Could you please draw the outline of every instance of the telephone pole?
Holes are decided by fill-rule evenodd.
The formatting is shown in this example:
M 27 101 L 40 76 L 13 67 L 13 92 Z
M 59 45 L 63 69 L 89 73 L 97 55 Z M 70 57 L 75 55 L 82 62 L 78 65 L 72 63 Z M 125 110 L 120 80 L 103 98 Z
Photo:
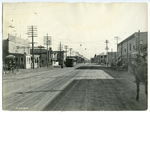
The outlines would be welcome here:
M 117 60 L 118 58 L 118 40 L 121 38 L 117 36 L 115 38 L 117 42 Z
M 106 48 L 105 48 L 107 52 L 106 56 L 107 54 L 107 61 L 106 62 L 108 66 L 108 49 L 109 51 L 108 45 L 109 41 L 107 40 L 105 42 L 106 44 Z
M 112 63 L 113 53 L 113 49 L 111 49 L 111 61 Z
M 44 38 L 44 45 L 46 45 L 47 47 L 47 66 L 48 68 L 49 60 L 49 53 L 48 46 L 50 46 L 51 44 L 51 36 L 48 36 L 48 32 L 46 37 L 45 35 Z
M 62 45 L 60 41 L 59 47 L 58 47 L 58 51 L 60 52 L 58 53 L 59 55 L 58 55 L 59 56 L 59 65 L 61 64 L 61 49 L 62 49 Z M 60 54 L 59 53 L 60 53 Z
M 67 56 L 67 52 L 68 46 L 65 45 L 66 53 L 66 58 Z
M 60 43 L 60 63 L 58 63 L 62 66 L 60 67 L 63 68 L 63 62 L 64 64 L 63 58 L 64 60 L 63 52 L 61 51 L 62 47 L 61 42 Z
M 72 47 L 71 49 L 70 47 L 70 57 L 71 55 Z
M 28 29 L 28 33 L 26 34 L 31 35 L 27 37 L 32 37 L 32 43 L 31 41 L 32 45 L 32 56 L 33 68 L 34 70 L 34 43 L 37 43 L 35 42 L 34 41 L 34 37 L 37 37 L 37 32 L 36 34 L 37 31 L 37 27 L 35 26 L 29 26 Z

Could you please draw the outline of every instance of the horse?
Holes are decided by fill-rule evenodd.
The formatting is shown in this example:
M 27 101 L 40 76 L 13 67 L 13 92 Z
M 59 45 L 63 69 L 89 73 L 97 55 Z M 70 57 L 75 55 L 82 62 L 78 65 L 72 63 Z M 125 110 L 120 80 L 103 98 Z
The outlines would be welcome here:
M 141 81 L 145 86 L 145 92 L 147 96 L 147 76 L 148 78 L 147 73 L 147 64 L 148 63 L 144 62 L 140 64 L 140 66 L 139 64 L 135 70 L 135 78 L 137 89 L 137 93 L 136 98 L 137 102 L 139 100 L 139 96 L 140 86 L 139 87 Z

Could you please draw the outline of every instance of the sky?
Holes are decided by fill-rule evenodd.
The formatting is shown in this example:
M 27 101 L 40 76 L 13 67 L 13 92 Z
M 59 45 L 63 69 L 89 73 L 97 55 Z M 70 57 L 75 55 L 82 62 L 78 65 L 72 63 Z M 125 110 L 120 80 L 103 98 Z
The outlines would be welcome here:
M 115 37 L 119 37 L 118 43 L 139 30 L 140 32 L 144 32 L 148 31 L 148 7 L 146 3 L 47 3 L 49 2 L 39 3 L 23 2 L 17 3 L 3 3 L 3 39 L 6 39 L 8 37 L 8 33 L 24 39 L 28 39 L 31 43 L 31 37 L 28 37 L 27 32 L 27 28 L 30 26 L 37 26 L 37 31 L 38 37 L 34 37 L 34 41 L 38 43 L 35 46 L 43 45 L 43 37 L 48 35 L 52 37 L 52 42 L 51 46 L 53 50 L 58 50 L 60 41 L 64 48 L 65 44 L 74 51 L 78 52 L 85 57 L 89 59 L 95 55 L 98 55 L 103 52 L 106 53 L 105 47 L 106 47 L 105 41 L 108 40 L 109 42 L 109 51 L 117 51 L 117 43 Z

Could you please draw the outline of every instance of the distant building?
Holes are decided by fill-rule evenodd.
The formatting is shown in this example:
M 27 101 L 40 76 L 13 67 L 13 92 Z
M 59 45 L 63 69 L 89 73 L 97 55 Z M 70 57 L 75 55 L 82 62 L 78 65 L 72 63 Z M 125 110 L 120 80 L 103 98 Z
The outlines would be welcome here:
M 66 51 L 62 51 L 64 50 L 60 51 L 53 51 L 53 65 L 61 65 L 63 62 L 64 64 L 64 62 L 66 58 Z
M 34 48 L 34 51 L 35 63 L 36 61 L 35 66 L 38 66 L 43 67 L 47 66 L 47 59 L 50 65 L 51 63 L 52 65 L 53 52 L 51 48 L 47 51 L 48 50 L 41 46 L 37 47 L 39 48 Z M 32 54 L 32 49 L 30 49 L 30 53 Z
M 14 55 L 15 57 L 16 64 L 20 67 L 18 68 L 25 68 L 23 69 L 31 68 L 31 62 L 30 47 L 28 41 L 18 37 L 8 34 L 8 39 L 4 39 L 2 44 L 3 50 L 3 62 L 5 62 L 5 57 L 8 55 Z
M 107 57 L 108 56 L 103 53 L 102 52 L 99 56 L 99 63 L 101 63 L 106 64 Z
M 94 63 L 94 58 L 91 58 L 91 63 Z
M 107 56 L 108 55 L 101 55 L 101 58 L 100 63 L 102 63 L 106 64 Z
M 95 58 L 91 58 L 91 62 L 94 63 L 101 63 L 106 64 L 107 57 L 108 56 L 103 53 L 102 53 L 98 55 L 95 54 L 94 57 Z

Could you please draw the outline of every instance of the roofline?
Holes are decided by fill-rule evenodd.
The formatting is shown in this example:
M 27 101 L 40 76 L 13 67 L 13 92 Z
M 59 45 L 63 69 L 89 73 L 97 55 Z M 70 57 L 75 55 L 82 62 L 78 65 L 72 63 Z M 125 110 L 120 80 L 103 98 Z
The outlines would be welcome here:
M 117 44 L 120 45 L 128 40 L 133 38 L 134 36 L 135 38 L 135 34 L 138 33 L 140 33 L 138 32 L 136 32 L 134 33 L 119 43 Z M 141 33 L 149 33 L 147 32 L 140 32 Z

